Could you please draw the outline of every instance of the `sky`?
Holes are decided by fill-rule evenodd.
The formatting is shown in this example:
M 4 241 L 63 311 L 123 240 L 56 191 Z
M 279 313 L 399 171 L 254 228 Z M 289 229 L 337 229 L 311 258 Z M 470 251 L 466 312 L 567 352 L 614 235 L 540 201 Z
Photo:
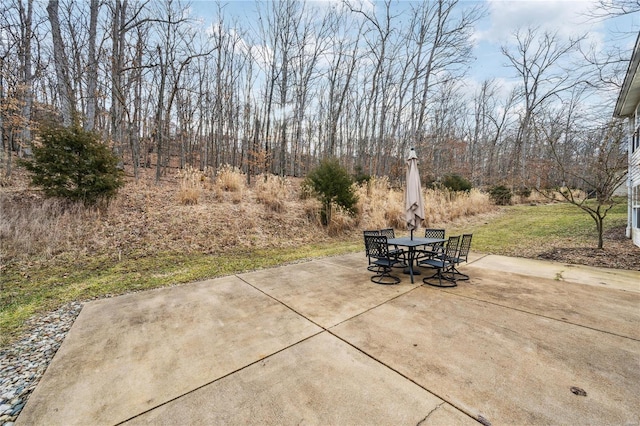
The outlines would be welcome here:
M 486 16 L 477 23 L 474 38 L 474 55 L 476 59 L 470 68 L 466 83 L 471 91 L 485 79 L 494 78 L 501 82 L 504 91 L 508 91 L 516 82 L 513 69 L 506 66 L 507 59 L 501 52 L 502 45 L 508 47 L 518 29 L 533 25 L 541 29 L 556 32 L 560 38 L 575 37 L 582 34 L 589 34 L 583 45 L 610 46 L 614 45 L 631 52 L 640 28 L 640 13 L 613 19 L 596 19 L 589 16 L 597 0 L 460 0 L 461 7 L 483 4 L 486 9 Z M 256 16 L 256 2 L 247 0 L 230 0 L 223 2 L 227 19 L 234 17 L 240 21 L 253 20 Z M 205 22 L 214 20 L 217 7 L 215 1 L 203 0 L 194 0 L 192 4 L 193 14 L 203 18 Z M 373 0 L 349 0 L 353 2 L 359 2 L 366 8 L 381 8 L 381 3 Z M 341 4 L 342 0 L 309 0 L 313 3 L 329 7 Z M 393 4 L 398 8 L 406 8 L 412 0 L 400 0 Z
M 631 15 L 609 20 L 588 17 L 596 2 L 592 1 L 562 0 L 553 1 L 531 0 L 490 0 L 486 2 L 488 9 L 488 15 L 478 25 L 475 55 L 485 66 L 478 69 L 478 75 L 510 76 L 514 72 L 504 66 L 506 59 L 499 50 L 502 45 L 508 46 L 514 32 L 529 25 L 539 26 L 543 30 L 556 31 L 561 38 L 575 37 L 587 33 L 586 45 L 593 44 L 600 46 L 618 45 L 629 50 L 633 48 L 640 26 L 640 14 Z

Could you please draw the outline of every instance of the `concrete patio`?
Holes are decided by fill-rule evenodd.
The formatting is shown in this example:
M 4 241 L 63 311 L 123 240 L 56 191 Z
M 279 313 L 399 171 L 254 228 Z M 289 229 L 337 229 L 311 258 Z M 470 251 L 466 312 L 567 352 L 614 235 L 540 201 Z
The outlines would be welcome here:
M 372 284 L 363 252 L 258 271 L 87 303 L 18 419 L 18 425 L 213 424 L 423 424 L 640 424 L 640 273 L 496 256 L 475 256 L 462 268 L 472 279 L 447 290 L 411 283 L 407 275 L 395 287 Z

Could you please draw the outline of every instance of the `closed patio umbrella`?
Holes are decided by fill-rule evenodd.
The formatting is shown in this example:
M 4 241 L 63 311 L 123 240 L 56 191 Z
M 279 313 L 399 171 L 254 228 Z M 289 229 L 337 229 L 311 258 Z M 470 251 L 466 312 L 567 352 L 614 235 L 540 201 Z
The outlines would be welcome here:
M 421 183 L 418 169 L 417 156 L 414 148 L 411 148 L 407 161 L 407 173 L 405 199 L 405 210 L 407 227 L 410 231 L 411 239 L 413 239 L 413 232 L 421 224 L 424 219 L 424 203 L 422 194 Z

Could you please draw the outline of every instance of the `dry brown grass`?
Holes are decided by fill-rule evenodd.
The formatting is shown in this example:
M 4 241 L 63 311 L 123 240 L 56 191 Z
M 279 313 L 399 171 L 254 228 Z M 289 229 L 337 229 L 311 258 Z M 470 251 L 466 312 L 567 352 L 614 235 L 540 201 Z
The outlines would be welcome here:
M 370 180 L 369 185 L 358 188 L 360 219 L 360 226 L 364 229 L 378 229 L 386 227 L 392 227 L 396 229 L 405 229 L 404 206 L 404 191 L 392 189 L 386 177 Z M 423 191 L 425 207 L 425 219 L 423 226 L 428 227 L 453 221 L 461 218 L 489 212 L 495 209 L 488 195 L 474 189 L 467 193 L 444 190 L 427 189 Z
M 97 210 L 87 209 L 80 203 L 73 204 L 53 199 L 43 199 L 31 193 L 14 193 L 0 193 L 0 238 L 2 245 L 0 252 L 0 264 L 4 264 L 10 258 L 50 258 L 61 253 L 72 251 L 91 243 L 93 226 L 100 220 L 100 214 Z
M 425 227 L 429 227 L 436 223 L 445 223 L 462 218 L 489 212 L 495 208 L 487 195 L 475 189 L 468 192 L 456 192 L 445 190 L 437 190 L 429 189 L 425 191 Z
M 373 179 L 367 186 L 357 188 L 359 215 L 352 217 L 337 209 L 332 216 L 332 222 L 326 230 L 320 223 L 320 202 L 301 195 L 301 179 L 281 178 L 273 176 L 259 177 L 251 187 L 245 186 L 245 175 L 229 167 L 222 167 L 213 182 L 208 178 L 207 171 L 186 170 L 156 183 L 152 171 L 142 175 L 137 183 L 132 177 L 106 210 L 101 212 L 85 209 L 81 205 L 69 206 L 54 200 L 44 199 L 38 191 L 28 189 L 26 185 L 0 188 L 0 235 L 2 239 L 2 262 L 44 262 L 58 255 L 78 259 L 84 256 L 105 256 L 116 259 L 134 256 L 149 256 L 159 252 L 202 253 L 218 253 L 231 248 L 278 247 L 294 247 L 302 244 L 326 242 L 359 234 L 361 229 L 391 227 L 401 231 L 405 230 L 403 210 L 403 190 L 393 189 L 386 178 Z M 428 224 L 480 213 L 492 209 L 486 195 L 473 191 L 468 194 L 456 194 L 425 191 Z
M 177 178 L 180 183 L 180 188 L 178 192 L 178 199 L 181 204 L 186 205 L 197 205 L 205 183 L 209 180 L 207 169 L 200 171 L 188 165 L 185 169 L 178 171 Z
M 223 165 L 216 174 L 215 181 L 215 186 L 221 190 L 227 192 L 242 192 L 245 186 L 245 176 L 238 168 L 227 165 Z
M 265 205 L 266 207 L 275 212 L 281 212 L 286 211 L 287 201 L 292 194 L 292 187 L 291 182 L 288 178 L 272 175 L 264 175 L 256 177 L 256 183 L 254 188 L 257 201 Z
M 529 196 L 525 196 L 516 194 L 512 195 L 511 204 L 515 205 L 522 204 L 543 204 L 553 202 L 566 202 L 565 198 L 561 194 L 560 192 L 552 190 L 541 190 L 542 192 L 536 190 L 532 190 Z M 574 189 L 570 191 L 575 199 L 582 199 L 586 198 L 586 193 L 581 190 Z M 561 191 L 569 191 L 569 188 L 562 188 Z
M 387 177 L 373 178 L 366 184 L 357 188 L 358 202 L 357 206 L 359 213 L 359 223 L 361 228 L 366 229 L 378 229 L 390 227 L 402 229 L 405 226 L 403 209 L 404 197 L 402 192 L 392 189 Z

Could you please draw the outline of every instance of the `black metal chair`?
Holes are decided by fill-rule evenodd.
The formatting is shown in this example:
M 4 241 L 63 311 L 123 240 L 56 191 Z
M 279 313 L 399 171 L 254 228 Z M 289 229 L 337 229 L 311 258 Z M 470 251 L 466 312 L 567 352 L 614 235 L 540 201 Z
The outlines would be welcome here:
M 368 253 L 370 265 L 378 267 L 373 272 L 377 274 L 371 277 L 371 281 L 378 284 L 392 285 L 400 282 L 400 278 L 390 274 L 392 267 L 396 260 L 389 255 L 389 250 L 386 236 L 368 235 L 364 235 L 366 251 Z
M 423 278 L 423 282 L 429 285 L 441 287 L 455 287 L 457 284 L 454 269 L 455 265 L 454 261 L 458 249 L 458 245 L 460 240 L 460 236 L 450 236 L 444 248 L 444 251 L 431 258 L 424 259 L 418 262 L 419 266 L 437 269 L 436 272 L 431 276 Z M 430 281 L 438 279 L 438 285 Z
M 458 252 L 453 259 L 454 266 L 453 269 L 453 273 L 458 276 L 457 280 L 469 280 L 469 276 L 466 274 L 460 272 L 456 267 L 463 262 L 467 262 L 471 244 L 472 238 L 472 234 L 463 234 L 460 243 Z
M 389 248 L 389 256 L 396 259 L 396 263 L 392 267 L 399 267 L 403 268 L 407 267 L 407 266 L 404 260 L 404 254 L 405 254 L 404 250 L 399 248 L 398 246 L 394 245 L 393 248 Z M 379 230 L 381 236 L 386 236 L 388 240 L 391 238 L 395 238 L 395 232 L 393 228 L 387 228 Z
M 443 252 L 444 246 L 444 242 L 440 243 L 436 243 L 425 247 L 418 252 L 418 259 L 431 258 Z M 426 228 L 425 231 L 425 238 L 432 238 L 445 239 L 445 229 Z
M 372 272 L 376 272 L 378 270 L 378 266 L 373 264 L 372 261 L 372 257 L 369 252 L 369 248 L 366 243 L 366 237 L 369 236 L 377 236 L 381 235 L 379 230 L 365 230 L 363 231 L 363 235 L 365 238 L 365 253 L 368 259 L 369 264 L 367 268 L 368 270 Z

